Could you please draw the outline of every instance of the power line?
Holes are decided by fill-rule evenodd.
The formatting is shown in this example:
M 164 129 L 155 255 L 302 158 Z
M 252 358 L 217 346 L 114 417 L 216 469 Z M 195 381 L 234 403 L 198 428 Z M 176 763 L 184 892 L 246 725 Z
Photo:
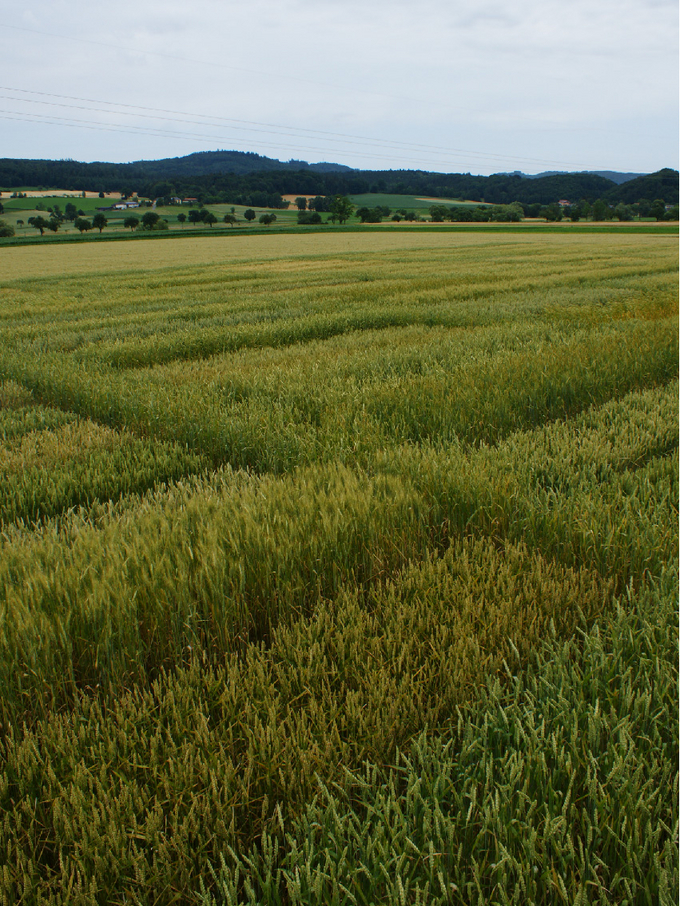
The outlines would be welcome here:
M 122 127 L 103 124 L 94 124 L 89 121 L 71 118 L 49 117 L 39 114 L 31 114 L 0 110 L 0 119 L 49 125 L 67 126 L 77 128 L 99 131 L 107 131 L 116 133 L 180 139 L 189 141 L 213 144 L 220 136 L 207 136 L 194 133 L 190 134 L 163 130 L 151 130 L 139 128 L 132 126 Z M 358 154 L 363 158 L 373 158 L 383 161 L 393 161 L 397 163 L 411 163 L 419 165 L 423 164 L 423 159 L 394 158 L 371 154 L 362 151 Z M 282 149 L 302 153 L 314 150 L 323 152 L 324 149 L 315 149 L 308 146 L 304 148 L 287 145 L 278 145 Z M 248 146 L 269 148 L 269 144 L 253 141 Z M 457 158 L 458 165 L 464 163 L 471 164 L 465 158 Z M 446 162 L 437 162 L 441 164 Z
M 359 145 L 382 145 L 391 150 L 401 149 L 440 156 L 463 155 L 468 158 L 502 162 L 514 162 L 524 164 L 546 164 L 576 167 L 580 165 L 565 161 L 494 154 L 457 148 L 450 148 L 366 137 L 349 134 L 267 123 L 207 115 L 136 105 L 35 91 L 0 85 L 0 90 L 80 102 L 87 104 L 103 104 L 109 107 L 121 107 L 127 110 L 110 111 L 95 107 L 83 107 L 58 102 L 40 101 L 31 99 L 11 98 L 6 95 L 0 95 L 7 99 L 77 109 L 128 116 L 152 118 L 203 126 L 226 124 L 231 128 L 301 138 L 307 136 L 322 136 L 335 143 Z M 159 113 L 182 117 L 198 116 L 202 120 L 173 120 Z M 139 110 L 145 113 L 125 112 Z
M 166 122 L 174 122 L 187 125 L 212 126 L 219 128 L 219 124 L 196 120 L 176 118 L 165 115 L 146 113 L 135 113 L 124 111 L 111 111 L 96 107 L 29 99 L 21 99 L 0 93 L 0 98 L 19 101 L 21 103 L 29 103 L 110 114 L 114 115 L 147 119 L 157 119 Z M 223 120 L 230 128 L 245 131 L 298 138 L 303 137 L 294 129 L 290 131 L 284 131 L 286 127 L 280 127 L 278 132 L 277 127 L 261 128 L 257 125 L 240 125 L 235 121 Z M 377 140 L 330 137 L 338 133 L 323 133 L 317 130 L 299 130 L 303 132 L 308 132 L 314 138 L 318 135 L 324 135 L 328 136 L 327 140 L 337 144 L 365 145 L 380 142 L 384 144 L 389 148 L 393 144 L 385 140 Z M 419 146 L 412 146 L 402 143 L 393 143 L 398 147 L 403 147 L 409 150 L 417 150 Z M 426 153 L 430 154 L 448 154 L 443 150 L 432 149 Z M 214 116 L 209 119 L 219 119 Z M 428 146 L 420 146 L 422 149 Z

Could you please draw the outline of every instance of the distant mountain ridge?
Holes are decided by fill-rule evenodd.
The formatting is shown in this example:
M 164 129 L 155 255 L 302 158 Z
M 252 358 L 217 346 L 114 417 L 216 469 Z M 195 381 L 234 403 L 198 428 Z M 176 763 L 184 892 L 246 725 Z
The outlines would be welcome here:
M 625 172 L 606 170 L 602 170 L 594 171 L 590 170 L 578 171 L 543 171 L 537 174 L 526 174 L 521 171 L 516 171 L 497 175 L 505 175 L 520 176 L 527 179 L 535 179 L 553 176 L 558 176 L 573 175 L 577 172 L 584 174 L 599 176 L 610 180 L 616 184 L 620 185 L 626 182 L 647 175 L 640 172 Z

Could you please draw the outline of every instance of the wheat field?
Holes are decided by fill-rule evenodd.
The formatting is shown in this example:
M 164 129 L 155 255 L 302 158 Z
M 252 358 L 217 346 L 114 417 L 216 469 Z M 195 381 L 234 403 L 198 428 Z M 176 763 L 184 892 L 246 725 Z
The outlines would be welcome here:
M 0 891 L 7 904 L 516 904 L 676 903 L 678 893 L 677 572 L 678 548 L 678 367 L 677 240 L 662 234 L 405 233 L 395 231 L 6 248 L 0 259 Z

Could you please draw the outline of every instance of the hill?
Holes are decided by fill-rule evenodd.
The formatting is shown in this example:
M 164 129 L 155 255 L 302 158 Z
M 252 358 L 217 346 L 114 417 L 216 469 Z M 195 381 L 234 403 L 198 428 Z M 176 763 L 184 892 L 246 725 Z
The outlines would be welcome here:
M 207 176 L 221 174 L 246 174 L 262 172 L 307 170 L 320 173 L 340 172 L 353 173 L 352 168 L 339 164 L 324 162 L 312 164 L 302 160 L 281 161 L 250 152 L 228 151 L 209 151 L 193 153 L 182 157 L 154 160 L 139 160 L 127 163 L 94 162 L 88 163 L 67 159 L 58 160 L 40 159 L 0 159 L 0 188 L 10 189 L 42 186 L 46 188 L 57 186 L 76 190 L 85 189 L 89 191 L 112 191 L 121 188 L 123 183 L 138 183 L 170 179 Z
M 598 173 L 548 173 L 529 178 L 519 173 L 485 176 L 412 170 L 368 171 L 327 162 L 312 164 L 302 160 L 281 161 L 252 153 L 233 151 L 210 151 L 154 161 L 142 160 L 125 163 L 95 162 L 89 163 L 67 160 L 0 159 L 0 191 L 32 187 L 57 187 L 74 191 L 138 193 L 147 197 L 190 196 L 200 200 L 274 206 L 281 195 L 315 195 L 383 193 L 473 200 L 501 204 L 517 201 L 527 204 L 548 204 L 562 199 L 594 201 L 601 197 L 612 203 L 662 198 L 666 203 L 678 203 L 678 172 L 668 169 L 620 182 L 601 174 L 608 173 L 619 178 L 628 175 L 609 171 Z
M 618 203 L 620 201 L 630 205 L 641 199 L 646 199 L 650 201 L 661 199 L 667 204 L 677 204 L 679 199 L 679 193 L 678 189 L 679 179 L 678 171 L 666 168 L 652 174 L 640 176 L 609 192 L 605 197 L 606 200 Z
M 584 174 L 599 176 L 610 180 L 616 184 L 619 185 L 644 175 L 643 173 L 635 172 L 625 172 L 606 170 L 601 170 L 597 171 L 579 171 Z M 526 174 L 521 171 L 514 171 L 510 173 L 497 174 L 504 175 L 520 176 L 527 179 L 537 179 L 552 176 L 556 176 L 573 175 L 573 171 L 543 171 L 537 174 Z
M 226 151 L 207 151 L 194 153 L 182 157 L 149 161 L 141 160 L 133 162 L 129 166 L 143 173 L 161 178 L 167 178 L 173 176 L 197 176 L 224 173 L 247 173 L 277 170 L 293 170 L 308 169 L 318 172 L 352 172 L 352 168 L 343 165 L 326 162 L 311 164 L 303 160 L 292 160 L 285 162 L 250 152 Z

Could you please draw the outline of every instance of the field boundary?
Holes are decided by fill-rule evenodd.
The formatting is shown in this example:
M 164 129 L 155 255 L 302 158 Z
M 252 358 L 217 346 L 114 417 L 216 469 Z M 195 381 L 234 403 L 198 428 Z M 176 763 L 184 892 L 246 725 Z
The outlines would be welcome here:
M 312 232 L 356 233 L 365 232 L 410 232 L 421 233 L 430 228 L 438 233 L 510 233 L 569 234 L 631 234 L 680 235 L 680 224 L 626 224 L 620 225 L 568 224 L 557 226 L 545 224 L 522 223 L 514 224 L 491 223 L 487 224 L 423 224 L 367 224 L 307 226 L 256 227 L 200 229 L 165 231 L 143 231 L 124 234 L 104 233 L 96 235 L 55 235 L 45 236 L 33 235 L 0 239 L 0 248 L 61 243 L 83 243 L 177 239 L 207 236 L 227 236 L 293 234 L 308 234 Z

